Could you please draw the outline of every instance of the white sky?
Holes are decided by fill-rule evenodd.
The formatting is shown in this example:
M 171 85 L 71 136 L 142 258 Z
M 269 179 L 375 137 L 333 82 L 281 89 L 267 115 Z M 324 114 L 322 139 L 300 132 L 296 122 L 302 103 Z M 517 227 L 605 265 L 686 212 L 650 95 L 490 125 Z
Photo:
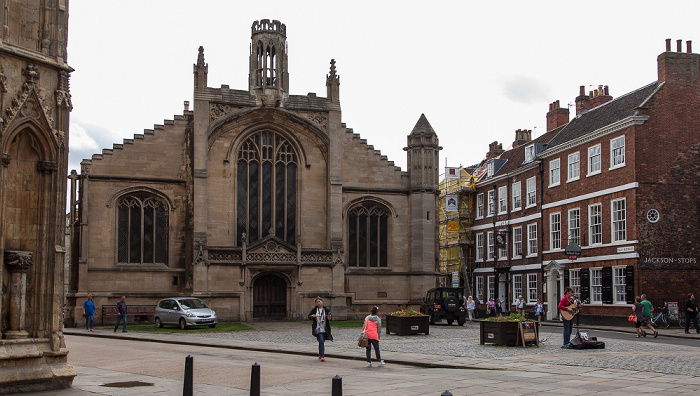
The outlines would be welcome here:
M 573 102 L 583 84 L 587 92 L 600 85 L 607 85 L 614 98 L 657 80 L 656 57 L 665 50 L 665 39 L 681 40 L 695 40 L 693 52 L 700 52 L 699 0 L 548 1 L 245 1 L 125 0 L 117 1 L 74 0 L 70 2 L 68 62 L 75 70 L 70 77 L 73 108 L 71 116 L 69 169 L 79 170 L 80 161 L 179 114 L 186 100 L 192 102 L 193 69 L 199 45 L 204 46 L 210 88 L 226 84 L 232 89 L 247 90 L 250 27 L 254 20 L 273 19 L 286 23 L 291 95 L 326 94 L 325 80 L 333 57 L 336 61 L 344 123 L 406 171 L 405 140 L 423 112 L 440 138 L 442 166 L 472 165 L 483 158 L 490 142 L 500 141 L 506 149 L 513 143 L 516 129 L 532 129 L 534 137 L 544 134 L 549 103 L 559 99 L 563 107 Z

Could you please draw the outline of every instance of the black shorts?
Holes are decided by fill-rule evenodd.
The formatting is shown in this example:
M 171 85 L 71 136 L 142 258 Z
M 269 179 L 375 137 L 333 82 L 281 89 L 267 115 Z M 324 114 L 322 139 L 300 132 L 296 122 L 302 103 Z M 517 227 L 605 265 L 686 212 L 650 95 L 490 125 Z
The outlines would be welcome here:
M 635 327 L 638 328 L 643 325 L 645 325 L 648 323 L 644 320 L 639 320 L 639 318 L 636 322 L 635 320 Z

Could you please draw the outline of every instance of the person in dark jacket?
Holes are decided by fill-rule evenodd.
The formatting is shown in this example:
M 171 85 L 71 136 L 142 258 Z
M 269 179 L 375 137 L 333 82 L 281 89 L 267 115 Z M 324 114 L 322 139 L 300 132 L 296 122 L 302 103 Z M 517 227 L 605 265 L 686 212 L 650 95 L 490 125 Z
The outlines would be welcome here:
M 323 305 L 323 301 L 321 297 L 317 297 L 315 300 L 316 307 L 312 308 L 308 316 L 309 319 L 312 320 L 312 334 L 317 338 L 319 345 L 319 361 L 325 361 L 325 349 L 324 344 L 325 340 L 333 341 L 330 324 L 331 316 L 330 309 Z
M 117 304 L 117 320 L 114 328 L 114 332 L 116 332 L 118 327 L 119 327 L 120 321 L 123 322 L 122 332 L 127 332 L 126 328 L 127 310 L 127 306 L 125 296 L 122 296 L 120 300 Z
M 697 317 L 698 313 L 698 308 L 696 303 L 695 298 L 693 293 L 689 293 L 688 298 L 685 303 L 685 314 L 686 316 L 685 333 L 689 335 L 689 329 L 691 321 L 694 323 L 697 333 L 700 334 L 700 328 Z

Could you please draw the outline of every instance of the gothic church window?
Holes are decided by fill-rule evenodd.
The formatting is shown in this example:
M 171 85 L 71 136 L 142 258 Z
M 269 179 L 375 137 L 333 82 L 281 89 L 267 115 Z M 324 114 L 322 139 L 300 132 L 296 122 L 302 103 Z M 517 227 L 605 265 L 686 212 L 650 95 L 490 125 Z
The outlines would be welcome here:
M 238 244 L 242 244 L 242 234 L 246 234 L 248 243 L 254 242 L 272 233 L 279 238 L 291 244 L 295 244 L 297 191 L 297 154 L 287 139 L 280 134 L 270 131 L 261 131 L 250 136 L 244 141 L 238 154 L 237 173 L 237 234 Z
M 166 264 L 167 250 L 167 237 L 168 221 L 166 205 L 152 194 L 141 192 L 142 193 L 131 194 L 121 198 L 118 205 L 118 214 L 117 259 L 118 263 L 139 264 Z
M 361 267 L 388 267 L 388 221 L 389 215 L 387 210 L 381 206 L 371 203 L 363 203 L 352 208 L 348 214 L 348 261 L 350 266 Z

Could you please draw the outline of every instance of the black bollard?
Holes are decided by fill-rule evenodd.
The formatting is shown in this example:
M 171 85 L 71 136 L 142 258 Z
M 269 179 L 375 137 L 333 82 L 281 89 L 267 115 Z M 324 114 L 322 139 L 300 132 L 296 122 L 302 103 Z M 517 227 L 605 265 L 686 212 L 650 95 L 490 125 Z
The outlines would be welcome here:
M 442 396 L 453 396 L 451 392 L 448 390 L 444 391 L 441 395 Z
M 260 396 L 260 366 L 257 362 L 252 365 L 250 388 L 250 396 Z
M 343 378 L 338 375 L 337 375 L 332 378 L 332 396 L 342 396 L 342 379 Z
M 183 388 L 183 396 L 193 396 L 193 358 L 191 355 L 187 355 L 185 362 L 185 368 Z

